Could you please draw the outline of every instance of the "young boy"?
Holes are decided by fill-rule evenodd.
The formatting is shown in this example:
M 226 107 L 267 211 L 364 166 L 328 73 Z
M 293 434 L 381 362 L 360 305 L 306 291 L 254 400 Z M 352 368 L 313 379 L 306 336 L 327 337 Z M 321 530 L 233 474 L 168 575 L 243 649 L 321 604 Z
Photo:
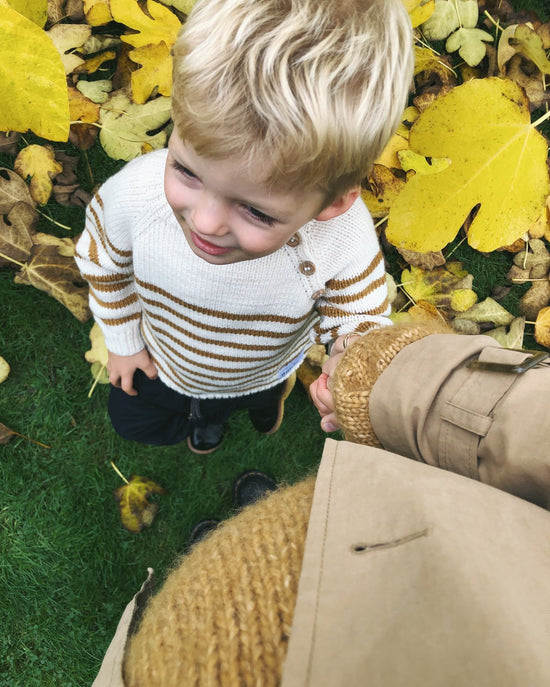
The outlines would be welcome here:
M 312 343 L 336 340 L 335 353 L 341 351 L 345 335 L 389 324 L 383 260 L 371 219 L 359 196 L 359 185 L 398 124 L 412 79 L 412 35 L 410 21 L 399 0 L 198 0 L 174 47 L 173 132 L 167 148 L 135 159 L 103 185 L 89 206 L 85 231 L 77 246 L 79 268 L 90 285 L 90 307 L 104 334 L 109 354 L 109 413 L 115 429 L 126 438 L 157 445 L 186 441 L 193 452 L 210 453 L 222 442 L 225 421 L 233 410 L 248 409 L 251 421 L 259 432 L 272 433 L 280 426 L 285 383 Z

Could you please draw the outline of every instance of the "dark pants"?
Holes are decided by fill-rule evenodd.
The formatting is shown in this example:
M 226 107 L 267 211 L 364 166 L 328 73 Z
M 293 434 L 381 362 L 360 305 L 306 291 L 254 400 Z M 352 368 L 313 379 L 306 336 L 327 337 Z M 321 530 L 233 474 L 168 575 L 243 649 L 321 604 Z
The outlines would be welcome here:
M 150 380 L 141 370 L 137 370 L 134 376 L 134 387 L 139 394 L 131 397 L 119 388 L 111 386 L 108 404 L 108 410 L 111 421 L 115 429 L 122 437 L 150 445 L 172 445 L 185 440 L 193 427 L 224 423 L 233 411 L 245 409 L 268 407 L 277 403 L 283 392 L 285 382 L 265 391 L 232 398 L 209 399 L 201 400 L 186 396 L 168 387 L 159 379 Z

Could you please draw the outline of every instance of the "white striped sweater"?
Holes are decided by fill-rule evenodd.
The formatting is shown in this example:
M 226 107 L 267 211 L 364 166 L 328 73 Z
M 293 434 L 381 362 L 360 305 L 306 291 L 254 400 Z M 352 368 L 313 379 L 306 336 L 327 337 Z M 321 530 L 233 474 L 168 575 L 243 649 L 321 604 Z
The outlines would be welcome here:
M 138 157 L 105 182 L 88 206 L 85 229 L 77 245 L 77 264 L 90 286 L 90 307 L 103 332 L 108 350 L 119 355 L 132 355 L 146 347 L 165 385 L 194 398 L 232 397 L 268 389 L 285 379 L 298 367 L 311 343 L 325 343 L 341 334 L 389 324 L 384 262 L 371 218 L 363 202 L 359 198 L 346 213 L 328 221 L 310 221 L 284 246 L 268 256 L 226 265 L 212 265 L 193 254 L 164 196 L 163 177 L 167 150 L 163 149 Z

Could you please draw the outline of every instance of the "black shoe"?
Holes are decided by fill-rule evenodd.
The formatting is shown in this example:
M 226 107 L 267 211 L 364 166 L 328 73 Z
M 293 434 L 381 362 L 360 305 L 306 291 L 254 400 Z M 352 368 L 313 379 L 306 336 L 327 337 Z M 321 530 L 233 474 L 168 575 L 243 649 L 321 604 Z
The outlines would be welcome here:
M 189 536 L 188 541 L 188 546 L 192 546 L 203 539 L 207 536 L 218 526 L 220 521 L 216 519 L 205 519 L 198 522 L 193 528 Z
M 289 393 L 290 380 L 286 380 L 282 385 L 280 397 L 270 405 L 262 407 L 249 409 L 249 417 L 254 428 L 259 432 L 268 435 L 275 433 L 279 428 L 282 422 L 284 413 L 284 403 Z
M 224 435 L 224 424 L 212 424 L 201 427 L 194 427 L 187 439 L 187 443 L 190 450 L 197 454 L 208 454 L 213 452 L 221 445 Z
M 273 479 L 263 472 L 252 470 L 244 472 L 236 478 L 232 488 L 233 502 L 235 508 L 242 508 L 255 502 L 277 489 L 277 484 Z

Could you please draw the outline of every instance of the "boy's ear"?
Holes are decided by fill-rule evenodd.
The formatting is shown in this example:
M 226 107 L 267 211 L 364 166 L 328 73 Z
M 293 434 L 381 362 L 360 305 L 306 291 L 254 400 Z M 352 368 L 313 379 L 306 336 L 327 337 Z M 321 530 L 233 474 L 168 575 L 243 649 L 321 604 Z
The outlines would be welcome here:
M 360 187 L 354 187 L 336 198 L 332 203 L 321 211 L 315 218 L 316 220 L 325 221 L 336 217 L 346 212 L 356 200 L 360 192 Z

